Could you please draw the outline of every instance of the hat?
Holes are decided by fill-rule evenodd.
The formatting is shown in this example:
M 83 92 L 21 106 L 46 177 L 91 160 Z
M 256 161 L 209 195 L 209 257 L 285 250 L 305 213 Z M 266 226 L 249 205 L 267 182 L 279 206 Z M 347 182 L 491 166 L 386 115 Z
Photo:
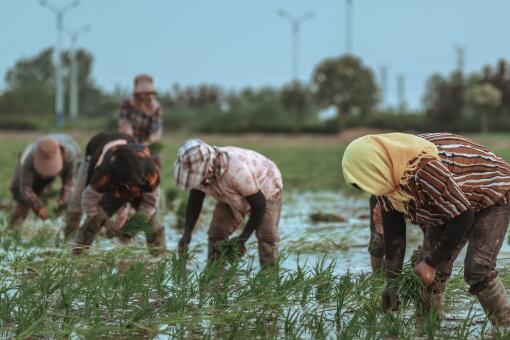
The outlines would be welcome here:
M 174 164 L 172 174 L 177 186 L 184 190 L 188 190 L 196 188 L 201 185 L 206 176 L 210 159 L 214 156 L 216 152 L 213 147 L 210 146 L 199 139 L 189 139 L 182 144 L 178 150 L 177 155 L 177 159 Z
M 61 171 L 63 167 L 63 161 L 62 154 L 60 148 L 60 144 L 56 140 L 49 138 L 41 138 L 37 143 L 34 153 L 33 160 L 34 167 L 38 174 L 44 177 L 53 177 L 58 175 Z
M 153 80 L 151 76 L 147 74 L 143 74 L 136 76 L 134 80 L 134 88 L 133 92 L 134 94 L 141 93 L 155 93 L 153 85 Z

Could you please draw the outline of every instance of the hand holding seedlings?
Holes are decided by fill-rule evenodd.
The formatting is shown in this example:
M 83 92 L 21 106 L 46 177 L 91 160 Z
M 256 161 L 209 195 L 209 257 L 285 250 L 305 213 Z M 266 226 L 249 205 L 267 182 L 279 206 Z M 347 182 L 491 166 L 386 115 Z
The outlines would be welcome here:
M 48 213 L 46 208 L 42 207 L 40 207 L 37 212 L 38 217 L 44 220 L 48 218 Z
M 414 271 L 419 275 L 422 280 L 422 281 L 425 286 L 429 286 L 433 283 L 435 276 L 435 268 L 434 268 L 429 265 L 424 261 L 420 261 L 414 268 Z

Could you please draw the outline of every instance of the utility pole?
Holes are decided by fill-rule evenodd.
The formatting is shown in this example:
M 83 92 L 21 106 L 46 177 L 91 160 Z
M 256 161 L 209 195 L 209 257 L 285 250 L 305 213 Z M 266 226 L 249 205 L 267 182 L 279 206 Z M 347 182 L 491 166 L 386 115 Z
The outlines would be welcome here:
M 399 104 L 399 113 L 404 113 L 406 108 L 405 95 L 405 79 L 404 75 L 400 74 L 397 77 L 397 92 Z
M 292 31 L 293 40 L 292 47 L 292 76 L 294 81 L 297 81 L 299 76 L 299 39 L 300 27 L 305 21 L 314 17 L 313 11 L 309 11 L 302 15 L 298 17 L 293 16 L 284 10 L 281 9 L 276 12 L 279 16 L 289 21 L 291 25 Z
M 77 57 L 77 41 L 80 35 L 89 31 L 90 29 L 90 24 L 83 27 L 74 31 L 67 30 L 67 32 L 70 37 L 71 42 L 70 59 L 71 66 L 70 73 L 70 116 L 71 120 L 75 120 L 78 115 L 79 101 L 79 86 L 78 82 L 79 72 L 78 68 L 79 68 Z
M 345 48 L 346 54 L 352 54 L 352 21 L 353 11 L 352 0 L 346 0 L 346 16 L 345 20 L 346 26 Z
M 456 60 L 456 64 L 457 70 L 461 76 L 464 74 L 465 62 L 465 56 L 467 51 L 467 47 L 464 45 L 457 45 L 455 46 Z
M 380 67 L 380 76 L 381 96 L 381 105 L 384 106 L 388 88 L 388 68 L 385 64 Z
M 47 8 L 53 12 L 56 17 L 57 39 L 55 47 L 55 109 L 56 123 L 57 127 L 62 127 L 64 120 L 64 93 L 63 74 L 61 58 L 61 49 L 64 14 L 71 9 L 77 7 L 81 1 L 76 0 L 64 6 L 59 8 L 45 0 L 40 0 L 40 5 Z

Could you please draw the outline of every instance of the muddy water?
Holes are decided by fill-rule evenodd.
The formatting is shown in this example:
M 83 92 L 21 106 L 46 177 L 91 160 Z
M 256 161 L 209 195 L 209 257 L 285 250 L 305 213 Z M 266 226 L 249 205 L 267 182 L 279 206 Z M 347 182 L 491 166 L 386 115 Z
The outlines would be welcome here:
M 283 266 L 290 268 L 295 267 L 298 259 L 300 263 L 314 264 L 325 256 L 329 259 L 334 258 L 337 263 L 337 273 L 344 273 L 348 271 L 354 273 L 370 271 L 370 256 L 367 250 L 370 238 L 368 199 L 364 198 L 345 196 L 341 193 L 325 192 L 308 192 L 304 193 L 286 193 L 284 197 L 280 227 L 280 234 L 281 238 L 280 247 L 286 254 Z M 207 242 L 207 229 L 214 204 L 210 199 L 206 204 L 200 220 L 193 235 L 192 250 L 196 253 L 193 264 L 197 269 L 203 266 L 206 258 Z M 164 223 L 167 228 L 167 245 L 169 249 L 176 249 L 182 231 L 174 228 L 175 216 L 172 212 L 164 216 Z M 407 235 L 407 258 L 413 250 L 421 244 L 423 236 L 421 231 L 417 226 L 409 225 Z M 343 217 L 344 222 L 312 222 L 309 215 L 317 212 L 334 214 Z M 498 260 L 498 266 L 510 265 L 510 245 L 505 241 Z M 248 247 L 248 256 L 258 261 L 255 236 L 251 237 Z M 465 248 L 455 263 L 458 271 L 462 266 Z

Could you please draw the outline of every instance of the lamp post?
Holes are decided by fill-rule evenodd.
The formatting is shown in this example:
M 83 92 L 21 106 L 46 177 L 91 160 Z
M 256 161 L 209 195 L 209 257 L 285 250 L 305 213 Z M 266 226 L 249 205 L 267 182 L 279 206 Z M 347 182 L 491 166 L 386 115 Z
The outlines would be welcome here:
M 77 7 L 80 2 L 76 0 L 62 7 L 57 7 L 46 0 L 40 0 L 40 5 L 47 8 L 53 12 L 56 17 L 57 39 L 55 47 L 55 109 L 56 123 L 57 127 L 62 127 L 64 120 L 64 94 L 63 73 L 61 59 L 61 49 L 64 14 L 71 9 Z
M 67 32 L 70 37 L 71 42 L 70 59 L 71 66 L 70 73 L 70 116 L 71 120 L 75 120 L 78 115 L 79 99 L 79 92 L 78 77 L 79 73 L 78 69 L 79 67 L 77 59 L 77 49 L 76 47 L 78 39 L 80 35 L 89 31 L 90 29 L 90 24 L 83 27 L 74 31 L 67 30 Z
M 293 38 L 292 49 L 292 72 L 293 78 L 296 82 L 298 80 L 299 70 L 299 40 L 300 26 L 307 20 L 313 18 L 314 14 L 311 10 L 302 15 L 298 17 L 293 16 L 281 8 L 277 13 L 279 16 L 289 21 L 291 25 Z

